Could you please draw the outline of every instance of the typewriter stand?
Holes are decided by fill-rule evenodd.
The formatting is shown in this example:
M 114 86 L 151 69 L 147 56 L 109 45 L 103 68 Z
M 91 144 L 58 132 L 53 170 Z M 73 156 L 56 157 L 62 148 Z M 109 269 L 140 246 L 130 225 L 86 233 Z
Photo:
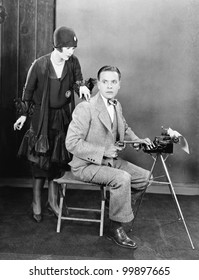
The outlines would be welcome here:
M 165 184 L 169 186 L 170 192 L 174 201 L 174 202 L 178 216 L 178 220 L 183 222 L 184 226 L 188 236 L 190 242 L 193 250 L 194 249 L 195 249 L 189 232 L 187 227 L 181 210 L 176 194 L 172 183 L 170 177 L 166 164 L 167 163 L 165 163 L 169 155 L 168 153 L 164 158 L 162 154 L 162 153 L 157 152 L 155 156 L 151 155 L 154 161 L 150 172 L 150 178 L 153 171 L 158 160 L 159 157 L 161 161 L 166 175 L 167 181 L 168 182 L 164 182 L 158 181 L 153 180 L 152 183 L 163 184 Z

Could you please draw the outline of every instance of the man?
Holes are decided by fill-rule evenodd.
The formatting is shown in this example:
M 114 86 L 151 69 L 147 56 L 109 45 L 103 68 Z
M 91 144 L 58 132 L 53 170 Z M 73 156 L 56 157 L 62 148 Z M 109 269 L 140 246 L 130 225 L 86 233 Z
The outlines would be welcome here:
M 134 249 L 137 247 L 136 243 L 128 237 L 122 225 L 131 222 L 134 218 L 131 203 L 131 188 L 141 190 L 145 190 L 149 181 L 150 172 L 118 157 L 118 153 L 121 149 L 115 142 L 128 140 L 146 144 L 149 148 L 153 145 L 149 139 L 139 139 L 127 124 L 122 114 L 122 109 L 120 104 L 115 98 L 120 88 L 120 84 L 121 74 L 118 68 L 111 66 L 104 66 L 98 71 L 97 80 L 97 84 L 99 91 L 89 102 L 84 101 L 77 105 L 73 113 L 72 120 L 69 126 L 66 139 L 66 149 L 73 154 L 73 159 L 70 163 L 72 173 L 78 178 L 82 180 L 100 184 L 105 184 L 110 187 L 110 197 L 109 212 L 110 224 L 107 237 L 122 247 Z

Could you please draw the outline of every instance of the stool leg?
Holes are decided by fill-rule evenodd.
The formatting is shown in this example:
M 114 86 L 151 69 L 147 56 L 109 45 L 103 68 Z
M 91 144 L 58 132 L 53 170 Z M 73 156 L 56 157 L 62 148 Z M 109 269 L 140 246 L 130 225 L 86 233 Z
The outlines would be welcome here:
M 101 210 L 100 225 L 100 234 L 98 235 L 103 236 L 104 220 L 105 207 L 106 191 L 106 186 L 101 186 Z
M 100 234 L 98 235 L 103 236 L 103 231 L 104 223 L 104 219 L 105 205 L 105 200 L 102 200 L 101 203 L 101 210 L 100 225 Z
M 61 191 L 62 195 L 60 197 L 59 212 L 57 223 L 57 233 L 61 232 L 60 231 L 61 223 L 62 215 L 63 201 L 65 196 L 66 184 L 64 184 L 60 186 L 62 189 L 62 193 Z

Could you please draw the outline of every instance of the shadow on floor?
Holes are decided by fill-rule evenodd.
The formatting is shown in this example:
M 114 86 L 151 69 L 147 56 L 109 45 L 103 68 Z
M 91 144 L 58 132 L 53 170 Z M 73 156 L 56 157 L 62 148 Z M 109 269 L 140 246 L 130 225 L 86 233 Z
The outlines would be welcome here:
M 99 238 L 99 224 L 96 224 L 87 222 L 63 221 L 60 233 L 56 233 L 56 225 L 57 221 L 54 216 L 50 216 L 45 208 L 45 204 L 47 197 L 47 189 L 43 189 L 43 207 L 44 219 L 42 223 L 36 224 L 31 218 L 31 210 L 32 188 L 17 188 L 6 186 L 0 188 L 0 259 L 4 260 L 31 259 L 54 260 L 74 259 L 79 260 L 86 259 L 90 260 L 94 259 L 131 260 L 199 260 L 199 196 L 177 196 L 196 250 L 193 250 L 182 222 L 177 220 L 177 213 L 171 195 L 159 194 L 150 194 L 146 193 L 134 225 L 134 231 L 128 235 L 138 243 L 138 250 L 131 250 L 118 247 L 104 236 Z M 94 206 L 98 202 L 100 194 L 96 191 L 68 190 L 68 205 L 73 201 L 77 201 L 85 207 L 88 203 Z M 105 234 L 109 218 L 105 217 Z

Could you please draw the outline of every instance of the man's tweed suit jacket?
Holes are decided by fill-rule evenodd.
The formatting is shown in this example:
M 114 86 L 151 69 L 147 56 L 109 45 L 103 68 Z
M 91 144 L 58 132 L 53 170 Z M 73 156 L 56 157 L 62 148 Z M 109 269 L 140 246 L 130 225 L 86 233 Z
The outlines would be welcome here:
M 100 94 L 98 93 L 93 97 L 88 101 L 90 102 L 84 101 L 78 104 L 73 112 L 73 117 L 68 129 L 66 140 L 66 146 L 67 150 L 73 154 L 73 160 L 69 163 L 71 167 L 76 169 L 84 167 L 91 165 L 91 179 L 95 174 L 101 165 L 106 163 L 104 159 L 104 152 L 106 151 L 107 147 L 114 143 L 114 140 L 111 127 L 111 122 L 108 111 Z M 118 127 L 119 141 L 127 140 L 134 140 L 139 139 L 127 124 L 122 114 L 121 104 L 118 101 L 115 110 L 117 115 Z M 111 165 L 112 159 L 107 159 Z

